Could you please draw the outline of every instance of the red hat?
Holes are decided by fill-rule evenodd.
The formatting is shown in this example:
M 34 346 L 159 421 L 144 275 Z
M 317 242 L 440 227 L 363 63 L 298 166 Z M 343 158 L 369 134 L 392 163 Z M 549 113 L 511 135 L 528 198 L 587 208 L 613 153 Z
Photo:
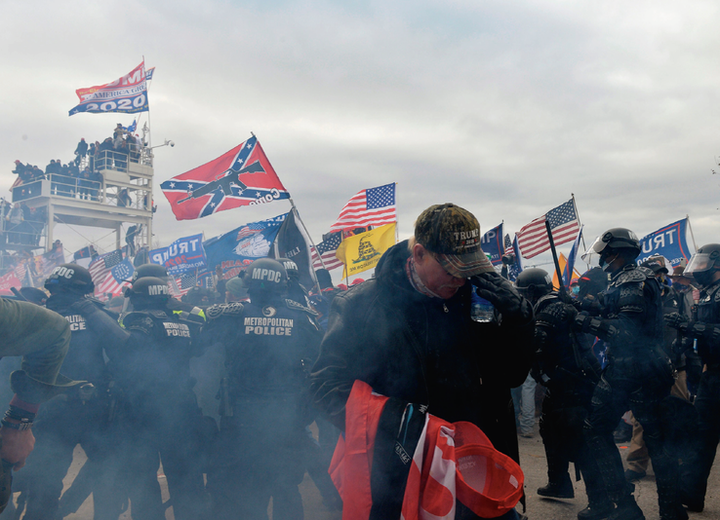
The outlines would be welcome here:
M 472 423 L 460 421 L 455 423 L 455 454 L 457 459 L 456 486 L 458 500 L 475 513 L 484 518 L 493 518 L 505 514 L 517 504 L 523 493 L 524 475 L 519 465 L 508 456 L 496 450 L 485 434 Z
M 16 160 L 13 162 L 17 163 L 20 163 L 20 160 Z

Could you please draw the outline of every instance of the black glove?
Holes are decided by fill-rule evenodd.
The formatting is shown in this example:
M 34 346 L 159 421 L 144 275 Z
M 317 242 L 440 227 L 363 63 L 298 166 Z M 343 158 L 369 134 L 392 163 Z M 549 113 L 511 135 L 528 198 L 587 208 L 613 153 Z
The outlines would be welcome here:
M 576 314 L 572 323 L 572 329 L 578 332 L 589 333 L 591 324 L 592 318 L 587 311 L 583 311 Z
M 563 322 L 566 322 L 572 324 L 579 313 L 575 306 L 571 303 L 564 305 L 563 312 Z
M 597 298 L 592 295 L 586 295 L 580 303 L 580 310 L 585 311 L 592 315 L 596 316 L 600 314 L 602 310 L 602 306 L 600 302 Z
M 592 334 L 601 339 L 606 340 L 610 340 L 616 336 L 617 336 L 619 331 L 607 320 L 603 320 L 590 315 L 585 311 L 578 313 L 572 325 L 573 330 L 580 332 Z
M 511 283 L 506 279 L 495 273 L 485 273 L 471 278 L 471 282 L 476 288 L 477 295 L 491 302 L 502 315 L 505 319 L 509 318 L 527 320 L 532 319 L 532 306 L 522 297 Z
M 681 315 L 678 313 L 670 313 L 663 317 L 666 325 L 670 327 L 678 330 L 683 333 L 686 333 L 691 324 L 690 320 L 685 316 Z

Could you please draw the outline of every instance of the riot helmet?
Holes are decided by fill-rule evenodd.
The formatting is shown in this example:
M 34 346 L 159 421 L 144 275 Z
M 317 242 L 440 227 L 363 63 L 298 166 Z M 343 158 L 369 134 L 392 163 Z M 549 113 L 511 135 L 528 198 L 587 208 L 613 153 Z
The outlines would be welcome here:
M 70 263 L 60 265 L 54 268 L 49 277 L 45 280 L 44 287 L 52 294 L 60 292 L 70 292 L 82 295 L 93 293 L 95 287 L 90 272 L 85 268 L 79 265 Z
M 548 272 L 539 268 L 530 268 L 522 271 L 518 276 L 515 283 L 517 290 L 533 304 L 537 302 L 541 297 L 551 292 L 553 288 L 552 278 Z
M 292 260 L 287 258 L 278 258 L 277 261 L 281 263 L 285 269 L 287 273 L 289 280 L 295 282 L 299 281 L 300 276 L 300 272 L 298 267 L 296 263 Z
M 261 258 L 253 262 L 246 270 L 242 279 L 252 299 L 262 295 L 263 296 L 280 295 L 287 287 L 288 277 L 287 272 L 281 263 L 277 260 L 269 258 Z
M 155 277 L 165 281 L 169 281 L 170 277 L 168 274 L 167 270 L 163 265 L 155 264 L 142 264 L 135 269 L 131 280 L 133 284 L 140 278 L 149 277 Z
M 599 261 L 600 267 L 606 270 L 610 265 L 619 255 L 629 262 L 633 261 L 641 253 L 641 245 L 635 233 L 626 228 L 611 228 L 596 239 L 588 250 L 583 256 L 595 253 L 599 255 Z
M 125 295 L 130 298 L 131 303 L 135 309 L 139 309 L 151 307 L 163 307 L 171 297 L 170 289 L 166 281 L 160 278 L 151 276 L 145 276 L 135 281 L 126 291 Z
M 687 266 L 683 272 L 683 276 L 689 276 L 693 278 L 699 283 L 704 286 L 712 284 L 715 280 L 713 279 L 716 271 L 720 269 L 720 244 L 706 244 L 699 248 L 696 253 L 692 256 Z

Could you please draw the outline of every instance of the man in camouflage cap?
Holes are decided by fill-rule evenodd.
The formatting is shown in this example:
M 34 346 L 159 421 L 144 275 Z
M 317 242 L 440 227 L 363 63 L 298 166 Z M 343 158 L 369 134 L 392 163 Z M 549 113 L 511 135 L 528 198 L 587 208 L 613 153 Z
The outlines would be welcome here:
M 375 277 L 335 297 L 330 312 L 328 327 L 311 378 L 314 400 L 326 418 L 342 430 L 346 428 L 345 406 L 355 379 L 369 384 L 375 392 L 395 399 L 401 412 L 407 402 L 428 406 L 413 416 L 424 417 L 424 411 L 451 422 L 468 421 L 480 427 L 488 436 L 496 448 L 518 460 L 517 439 L 509 389 L 523 383 L 529 371 L 532 357 L 533 318 L 532 307 L 508 282 L 497 274 L 482 249 L 479 223 L 472 213 L 456 205 L 448 203 L 429 207 L 417 218 L 414 237 L 395 245 L 384 254 L 375 270 Z M 398 455 L 404 451 L 412 456 L 418 438 L 411 435 L 385 443 L 378 428 L 372 473 L 381 477 L 372 483 L 373 508 L 388 518 L 399 517 L 409 468 Z M 488 323 L 474 322 L 471 317 L 471 294 L 473 290 L 494 305 L 497 319 Z M 478 518 L 459 502 L 456 519 Z M 395 424 L 390 418 L 386 431 L 398 432 L 400 417 Z M 507 518 L 517 518 L 512 510 Z M 394 448 L 396 440 L 403 450 Z

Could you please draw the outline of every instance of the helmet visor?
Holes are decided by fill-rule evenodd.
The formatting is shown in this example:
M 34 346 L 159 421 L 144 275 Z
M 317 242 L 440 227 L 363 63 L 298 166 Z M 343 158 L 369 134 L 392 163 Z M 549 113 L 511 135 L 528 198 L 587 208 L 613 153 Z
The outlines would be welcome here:
M 687 266 L 683 272 L 683 276 L 691 276 L 696 273 L 704 272 L 710 270 L 714 266 L 715 260 L 709 253 L 695 253 L 691 258 Z
M 603 236 L 598 236 L 595 240 L 585 253 L 581 254 L 581 258 L 585 263 L 590 264 L 599 265 L 599 260 L 602 252 L 607 246 L 608 242 L 603 240 Z

